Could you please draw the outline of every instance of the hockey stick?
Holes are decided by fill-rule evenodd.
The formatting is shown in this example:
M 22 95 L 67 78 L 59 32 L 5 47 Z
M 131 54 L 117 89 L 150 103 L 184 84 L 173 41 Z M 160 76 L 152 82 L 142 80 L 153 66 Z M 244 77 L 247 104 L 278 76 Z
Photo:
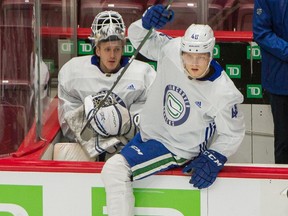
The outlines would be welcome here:
M 100 102 L 96 110 L 92 115 L 87 121 L 80 133 L 80 135 L 82 139 L 87 141 L 88 140 L 93 136 L 93 133 L 88 126 L 92 120 L 96 115 L 98 111 L 105 103 L 109 96 L 112 92 L 119 81 L 127 70 L 128 68 L 136 57 L 140 50 L 153 32 L 154 28 L 152 27 L 145 36 L 138 47 L 135 51 L 133 55 L 123 69 L 115 81 L 112 86 L 108 91 L 105 96 Z M 173 1 L 174 0 L 169 0 L 167 5 L 165 8 L 168 10 L 170 8 Z

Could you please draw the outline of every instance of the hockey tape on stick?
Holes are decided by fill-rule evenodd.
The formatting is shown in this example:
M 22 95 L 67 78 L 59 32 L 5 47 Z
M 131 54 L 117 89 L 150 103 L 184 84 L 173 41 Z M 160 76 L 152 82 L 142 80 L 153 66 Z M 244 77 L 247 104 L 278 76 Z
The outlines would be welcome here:
M 133 55 L 123 69 L 117 78 L 108 92 L 107 92 L 105 97 L 100 102 L 97 108 L 87 121 L 80 133 L 81 138 L 87 141 L 88 138 L 88 140 L 93 136 L 93 132 L 88 126 L 97 113 L 100 108 L 104 105 L 107 99 L 118 83 L 130 65 L 136 57 L 140 50 L 143 46 L 152 33 L 154 29 L 155 28 L 151 28 L 145 36 L 138 47 L 135 51 Z M 166 8 L 168 10 L 170 8 L 173 1 L 174 0 L 169 0 L 167 5 Z

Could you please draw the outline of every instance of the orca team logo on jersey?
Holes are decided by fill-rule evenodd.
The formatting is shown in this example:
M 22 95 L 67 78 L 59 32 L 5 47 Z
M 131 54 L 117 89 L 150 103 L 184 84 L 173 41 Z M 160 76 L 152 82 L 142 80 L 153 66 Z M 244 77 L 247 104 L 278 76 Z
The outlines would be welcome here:
M 167 85 L 165 89 L 164 99 L 163 104 L 163 114 L 165 122 L 169 125 L 173 126 L 177 126 L 184 123 L 187 119 L 189 115 L 190 111 L 190 103 L 187 96 L 184 91 L 180 88 L 176 86 L 172 85 Z

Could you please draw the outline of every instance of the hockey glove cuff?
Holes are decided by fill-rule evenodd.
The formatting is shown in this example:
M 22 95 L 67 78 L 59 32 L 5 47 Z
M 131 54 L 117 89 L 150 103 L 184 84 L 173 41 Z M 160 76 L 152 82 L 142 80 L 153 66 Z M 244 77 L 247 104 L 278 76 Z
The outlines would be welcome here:
M 206 151 L 199 153 L 201 154 L 189 163 L 191 164 L 186 165 L 183 170 L 184 173 L 188 173 L 192 171 L 192 176 L 189 182 L 195 187 L 199 189 L 207 188 L 208 187 L 212 185 L 221 169 L 223 168 L 225 163 L 226 163 L 227 159 L 225 156 L 215 151 L 211 150 L 206 150 Z
M 174 11 L 169 9 L 170 10 L 165 9 L 165 8 L 163 5 L 159 4 L 158 5 L 152 6 L 147 9 L 144 13 L 142 17 L 142 25 L 145 29 L 150 30 L 152 27 L 156 29 L 159 29 L 166 25 L 166 23 L 173 21 L 174 15 Z

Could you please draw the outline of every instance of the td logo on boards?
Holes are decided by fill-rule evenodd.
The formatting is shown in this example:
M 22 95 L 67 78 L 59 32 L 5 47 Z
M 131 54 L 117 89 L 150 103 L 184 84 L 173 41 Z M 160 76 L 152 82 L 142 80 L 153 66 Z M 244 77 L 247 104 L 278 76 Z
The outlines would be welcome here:
M 164 189 L 134 188 L 135 202 L 135 216 L 196 216 L 200 216 L 200 190 L 170 189 Z M 106 197 L 104 188 L 92 188 L 92 216 L 107 216 Z
M 0 185 L 0 216 L 43 216 L 43 211 L 42 186 L 34 186 L 4 185 Z

